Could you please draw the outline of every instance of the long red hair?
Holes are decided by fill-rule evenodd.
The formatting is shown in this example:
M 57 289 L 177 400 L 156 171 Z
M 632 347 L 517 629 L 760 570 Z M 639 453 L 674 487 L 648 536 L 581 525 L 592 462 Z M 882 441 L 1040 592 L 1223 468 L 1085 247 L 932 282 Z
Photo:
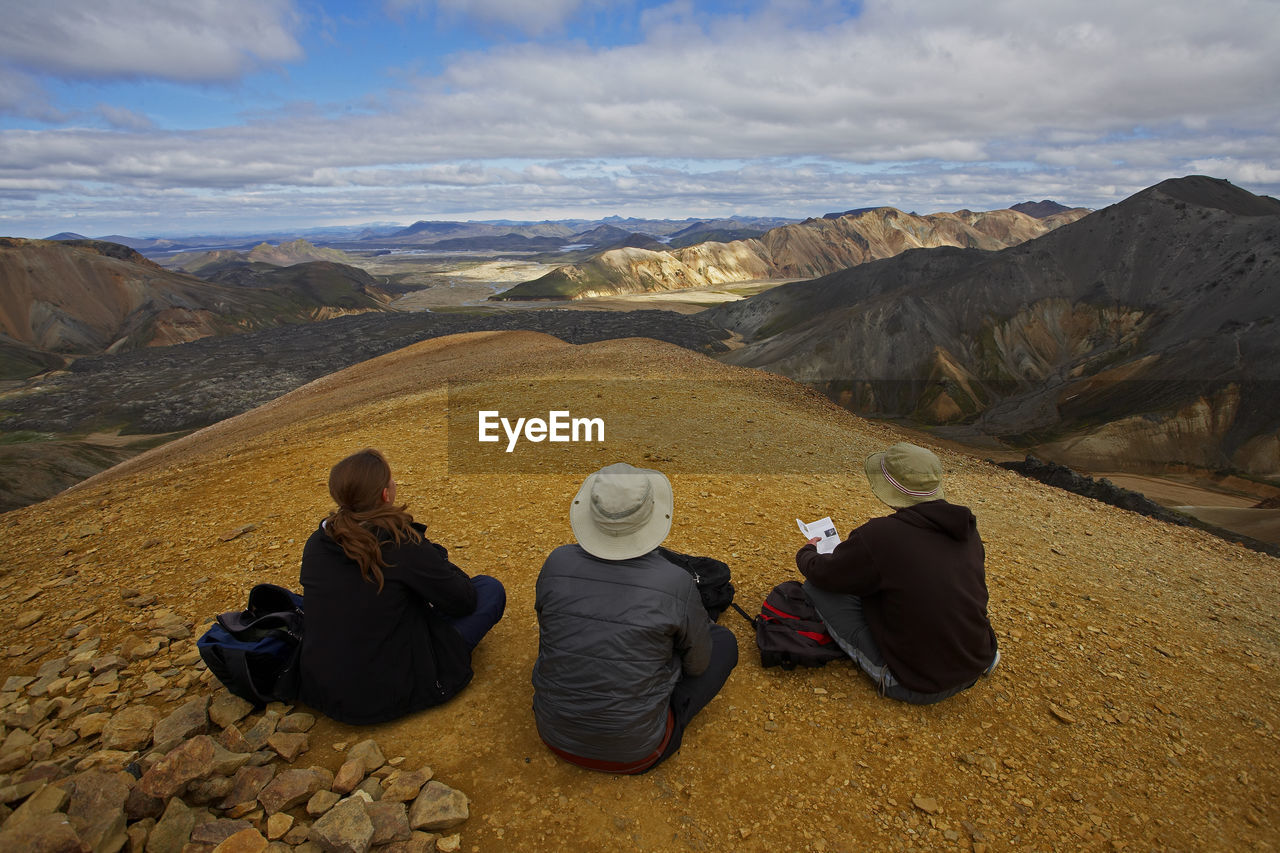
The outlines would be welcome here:
M 421 542 L 421 534 L 411 526 L 413 519 L 404 503 L 398 506 L 383 501 L 382 493 L 391 483 L 391 469 L 384 456 L 377 449 L 367 448 L 342 460 L 331 469 L 328 486 L 330 494 L 338 507 L 328 515 L 326 528 L 331 538 L 340 545 L 345 555 L 357 563 L 365 580 L 376 584 L 380 593 L 384 585 L 382 569 L 388 566 L 382 553 L 382 541 L 377 531 L 387 532 L 398 546 L 405 541 Z

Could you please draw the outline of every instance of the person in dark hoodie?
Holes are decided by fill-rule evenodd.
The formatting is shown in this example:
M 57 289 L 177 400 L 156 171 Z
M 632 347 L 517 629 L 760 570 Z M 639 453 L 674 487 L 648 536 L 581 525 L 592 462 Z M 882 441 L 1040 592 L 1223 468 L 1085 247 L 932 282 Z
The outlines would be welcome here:
M 819 554 L 815 538 L 798 551 L 795 562 L 806 579 L 803 587 L 837 643 L 876 683 L 882 695 L 915 704 L 932 704 L 970 688 L 999 663 L 997 641 L 987 616 L 988 593 L 985 582 L 984 548 L 972 511 L 944 500 L 942 465 L 931 451 L 905 442 L 869 456 L 864 467 L 874 495 L 897 511 L 859 526 L 829 554 Z
M 376 724 L 447 701 L 471 681 L 471 652 L 504 613 L 506 597 L 501 582 L 484 574 L 472 578 L 450 561 L 445 548 L 425 538 L 426 526 L 414 521 L 404 505 L 396 505 L 396 485 L 389 464 L 379 451 L 369 448 L 343 459 L 330 471 L 329 492 L 337 505 L 304 545 L 301 567 L 306 625 L 302 646 L 300 699 L 340 723 Z

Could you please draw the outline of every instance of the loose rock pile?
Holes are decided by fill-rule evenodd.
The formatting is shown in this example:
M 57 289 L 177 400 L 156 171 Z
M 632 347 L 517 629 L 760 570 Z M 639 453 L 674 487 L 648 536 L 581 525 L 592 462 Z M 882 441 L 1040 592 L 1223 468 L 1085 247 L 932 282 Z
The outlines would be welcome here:
M 346 757 L 336 773 L 319 766 L 301 767 L 315 717 L 277 702 L 255 713 L 252 704 L 223 690 L 205 667 L 193 642 L 193 627 L 171 611 L 159 608 L 145 624 L 148 633 L 127 635 L 114 651 L 101 648 L 101 626 L 86 627 L 82 621 L 97 612 L 92 609 L 75 614 L 61 644 L 8 648 L 9 664 L 29 665 L 52 654 L 32 675 L 10 675 L 0 688 L 0 850 L 49 853 L 137 851 L 148 853 L 260 853 L 266 851 L 427 853 L 460 849 L 461 834 L 447 834 L 469 818 L 468 796 L 434 779 L 431 766 L 406 769 L 404 757 L 385 758 L 374 739 L 334 744 Z M 38 623 L 45 614 L 32 609 L 26 617 Z

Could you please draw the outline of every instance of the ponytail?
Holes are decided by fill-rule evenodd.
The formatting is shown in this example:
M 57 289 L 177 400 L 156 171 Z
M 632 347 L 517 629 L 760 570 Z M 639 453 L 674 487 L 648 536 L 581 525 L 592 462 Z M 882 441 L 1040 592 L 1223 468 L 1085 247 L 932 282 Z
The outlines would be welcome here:
M 368 448 L 344 459 L 332 468 L 329 480 L 329 491 L 338 507 L 326 518 L 326 528 L 330 536 L 358 566 L 364 579 L 375 584 L 380 593 L 384 585 L 383 569 L 389 566 L 382 554 L 382 541 L 377 531 L 388 533 L 397 546 L 408 540 L 415 543 L 421 541 L 421 534 L 411 526 L 413 518 L 407 511 L 407 505 L 394 506 L 381 501 L 382 492 L 392 480 L 390 466 L 379 451 Z

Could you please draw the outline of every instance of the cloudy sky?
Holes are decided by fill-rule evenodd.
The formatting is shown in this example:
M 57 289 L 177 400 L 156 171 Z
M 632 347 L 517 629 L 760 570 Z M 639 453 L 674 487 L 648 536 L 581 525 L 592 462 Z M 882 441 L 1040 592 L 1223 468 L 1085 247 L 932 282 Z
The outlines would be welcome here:
M 65 230 L 91 235 L 181 235 L 412 220 L 759 214 L 805 216 L 882 203 L 920 212 L 998 208 L 1031 198 L 1099 208 L 1166 178 L 1197 173 L 1222 177 L 1259 194 L 1280 195 L 1280 14 L 1276 0 L 980 0 L 719 0 L 369 0 L 0 0 L 0 234 L 37 237 Z

